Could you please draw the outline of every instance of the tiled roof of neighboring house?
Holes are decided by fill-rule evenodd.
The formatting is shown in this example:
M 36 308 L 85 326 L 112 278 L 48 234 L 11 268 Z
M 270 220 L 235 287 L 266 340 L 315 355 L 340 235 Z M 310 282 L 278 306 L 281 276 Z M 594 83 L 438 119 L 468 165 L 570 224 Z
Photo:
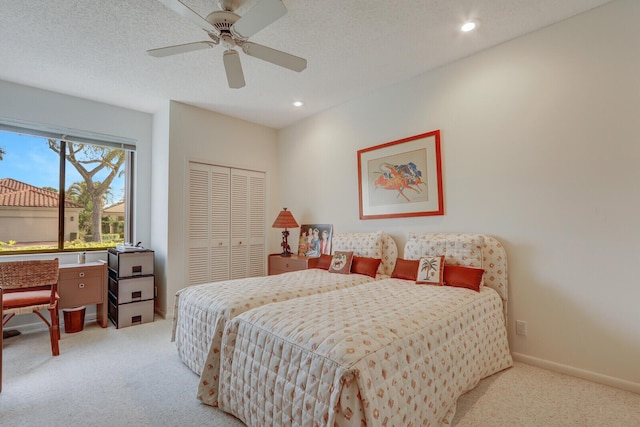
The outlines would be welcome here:
M 104 208 L 103 210 L 103 214 L 118 213 L 124 213 L 125 209 L 124 202 L 119 202 Z
M 38 207 L 53 208 L 58 207 L 58 193 L 33 186 L 29 184 L 9 178 L 0 179 L 0 207 Z M 66 199 L 65 202 L 65 207 L 74 208 L 83 208 L 83 206 Z

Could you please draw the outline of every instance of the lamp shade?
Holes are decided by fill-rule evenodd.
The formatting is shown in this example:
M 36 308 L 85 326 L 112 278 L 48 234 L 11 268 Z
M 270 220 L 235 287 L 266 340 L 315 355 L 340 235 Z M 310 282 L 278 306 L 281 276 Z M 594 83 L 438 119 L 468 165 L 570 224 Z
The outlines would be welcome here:
M 274 222 L 272 226 L 274 228 L 295 228 L 300 227 L 296 221 L 290 211 L 287 210 L 287 208 L 283 208 Z

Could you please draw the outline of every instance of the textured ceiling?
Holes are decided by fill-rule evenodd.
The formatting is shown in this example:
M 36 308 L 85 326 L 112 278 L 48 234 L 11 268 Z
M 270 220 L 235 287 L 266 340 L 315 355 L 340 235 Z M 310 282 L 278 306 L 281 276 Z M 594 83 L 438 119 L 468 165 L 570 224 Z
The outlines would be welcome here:
M 223 46 L 162 58 L 154 58 L 147 55 L 145 50 L 208 39 L 204 31 L 190 21 L 172 11 L 156 0 L 0 0 L 0 79 L 151 113 L 158 111 L 171 99 L 280 129 L 304 118 L 375 90 L 416 76 L 426 71 L 609 2 L 603 0 L 283 0 L 289 13 L 252 37 L 251 41 L 307 58 L 308 68 L 299 74 L 240 53 L 247 86 L 240 89 L 228 89 L 222 58 Z M 203 16 L 219 8 L 216 0 L 183 0 L 187 5 Z M 458 30 L 459 25 L 470 17 L 481 23 L 474 33 L 462 34 Z M 246 12 L 258 0 L 239 0 L 238 15 Z M 306 105 L 298 109 L 291 106 L 291 102 L 300 98 Z

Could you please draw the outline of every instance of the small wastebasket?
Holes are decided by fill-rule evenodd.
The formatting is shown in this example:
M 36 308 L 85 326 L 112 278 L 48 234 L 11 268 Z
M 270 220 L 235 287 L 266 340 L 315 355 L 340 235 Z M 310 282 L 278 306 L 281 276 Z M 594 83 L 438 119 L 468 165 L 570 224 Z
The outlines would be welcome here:
M 74 333 L 82 331 L 84 325 L 86 306 L 81 306 L 79 307 L 63 309 L 64 327 L 65 333 Z

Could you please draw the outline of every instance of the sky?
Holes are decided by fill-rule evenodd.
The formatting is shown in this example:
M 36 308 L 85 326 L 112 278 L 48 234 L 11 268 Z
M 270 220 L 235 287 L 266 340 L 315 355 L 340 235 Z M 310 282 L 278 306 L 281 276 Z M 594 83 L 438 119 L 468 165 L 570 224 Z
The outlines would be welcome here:
M 0 161 L 0 178 L 11 178 L 38 187 L 52 187 L 58 189 L 59 185 L 59 158 L 57 153 L 48 148 L 47 139 L 43 138 L 0 131 L 0 146 L 4 151 L 3 160 Z M 109 203 L 115 203 L 123 198 L 124 176 L 115 178 L 112 184 L 112 199 Z M 73 165 L 67 162 L 66 169 L 65 189 L 75 182 L 83 182 L 82 178 Z M 96 180 L 100 181 L 104 179 L 106 173 L 96 175 Z

